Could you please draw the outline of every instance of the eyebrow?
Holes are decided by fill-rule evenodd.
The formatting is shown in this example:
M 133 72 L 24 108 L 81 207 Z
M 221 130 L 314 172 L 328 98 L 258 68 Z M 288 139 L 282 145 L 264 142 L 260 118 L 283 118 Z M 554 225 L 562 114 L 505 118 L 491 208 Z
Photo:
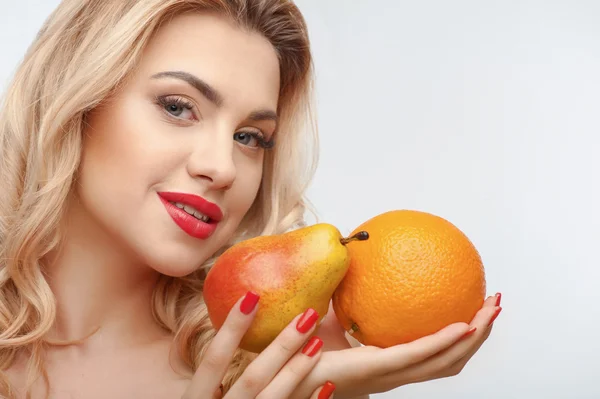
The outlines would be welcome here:
M 190 73 L 183 71 L 162 71 L 151 76 L 152 79 L 157 79 L 172 78 L 184 81 L 193 87 L 197 90 L 212 103 L 218 107 L 222 106 L 223 102 L 224 102 L 223 97 L 217 90 L 201 79 Z M 277 113 L 271 110 L 259 110 L 253 112 L 249 115 L 248 119 L 255 121 L 273 121 L 277 123 L 278 119 Z
M 212 87 L 207 83 L 199 78 L 187 72 L 181 71 L 166 71 L 154 74 L 151 78 L 154 79 L 173 78 L 181 80 L 187 83 L 193 87 L 201 93 L 211 102 L 217 106 L 221 106 L 223 103 L 223 97 L 219 94 L 217 90 Z
M 276 113 L 276 112 L 269 110 L 262 110 L 258 111 L 255 111 L 250 114 L 248 118 L 249 119 L 255 121 L 268 121 L 268 120 L 276 122 L 278 121 L 278 117 Z

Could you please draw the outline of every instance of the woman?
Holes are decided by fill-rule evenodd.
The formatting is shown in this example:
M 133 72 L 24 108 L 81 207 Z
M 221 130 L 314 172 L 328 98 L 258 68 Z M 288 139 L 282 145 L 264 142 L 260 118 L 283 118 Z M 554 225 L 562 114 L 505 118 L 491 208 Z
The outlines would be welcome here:
M 236 348 L 261 302 L 253 292 L 240 299 L 217 334 L 212 327 L 202 300 L 202 280 L 215 257 L 234 242 L 257 235 L 277 233 L 302 225 L 306 204 L 303 194 L 314 168 L 315 135 L 310 134 L 312 63 L 306 28 L 301 14 L 289 0 L 64 0 L 44 25 L 17 72 L 5 98 L 0 117 L 0 249 L 0 379 L 4 397 L 109 398 L 327 398 L 350 398 L 458 373 L 486 339 L 499 309 L 499 296 L 489 297 L 471 324 L 459 323 L 412 343 L 391 348 L 352 347 L 330 311 L 320 327 L 318 339 L 306 340 L 316 327 L 314 311 L 299 315 L 264 352 L 255 357 Z

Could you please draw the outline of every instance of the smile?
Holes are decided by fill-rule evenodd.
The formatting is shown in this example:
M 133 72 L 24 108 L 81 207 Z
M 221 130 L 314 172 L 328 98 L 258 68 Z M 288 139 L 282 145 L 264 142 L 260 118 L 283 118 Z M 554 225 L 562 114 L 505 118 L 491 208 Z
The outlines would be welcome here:
M 201 197 L 193 194 L 169 192 L 159 192 L 158 195 L 167 212 L 178 227 L 190 236 L 199 239 L 205 239 L 211 236 L 216 229 L 218 224 L 223 219 L 223 213 L 217 205 L 208 201 Z
M 174 205 L 178 208 L 183 210 L 190 215 L 206 223 L 210 221 L 209 217 L 201 213 L 197 210 L 191 206 L 178 202 L 173 202 L 169 201 L 170 203 Z

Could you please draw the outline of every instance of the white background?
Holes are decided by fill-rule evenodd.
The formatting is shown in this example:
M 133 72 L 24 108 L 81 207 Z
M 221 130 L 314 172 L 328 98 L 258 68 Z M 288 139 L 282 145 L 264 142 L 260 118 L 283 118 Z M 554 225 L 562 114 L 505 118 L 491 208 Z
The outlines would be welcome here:
M 403 387 L 373 398 L 422 399 L 585 399 L 600 398 L 600 307 L 598 254 L 600 222 L 597 154 L 600 129 L 600 1 L 385 1 L 304 0 L 297 2 L 308 19 L 317 68 L 318 108 L 322 147 L 320 167 L 310 193 L 323 221 L 331 222 L 347 233 L 369 217 L 390 209 L 407 208 L 430 211 L 451 220 L 471 238 L 485 259 L 490 294 L 502 290 L 504 309 L 496 323 L 492 336 L 458 377 Z M 0 84 L 4 86 L 46 15 L 59 3 L 55 0 L 0 1 Z

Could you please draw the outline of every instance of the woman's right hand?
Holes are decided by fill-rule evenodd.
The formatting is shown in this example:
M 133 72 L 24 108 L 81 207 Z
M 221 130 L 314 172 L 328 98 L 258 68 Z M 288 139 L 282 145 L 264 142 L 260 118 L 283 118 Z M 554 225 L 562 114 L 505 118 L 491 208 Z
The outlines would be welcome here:
M 319 315 L 312 309 L 307 309 L 304 313 L 297 316 L 291 322 L 276 338 L 246 369 L 222 399 L 276 399 L 289 398 L 297 386 L 314 367 L 320 358 L 322 342 L 317 336 L 305 341 L 314 330 Z M 189 399 L 221 398 L 221 382 L 244 335 L 250 326 L 255 316 L 259 297 L 254 293 L 250 292 L 237 301 L 207 349 L 199 366 L 182 398 Z M 328 383 L 311 393 L 310 399 L 327 399 L 332 397 L 333 384 Z

